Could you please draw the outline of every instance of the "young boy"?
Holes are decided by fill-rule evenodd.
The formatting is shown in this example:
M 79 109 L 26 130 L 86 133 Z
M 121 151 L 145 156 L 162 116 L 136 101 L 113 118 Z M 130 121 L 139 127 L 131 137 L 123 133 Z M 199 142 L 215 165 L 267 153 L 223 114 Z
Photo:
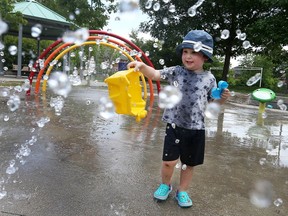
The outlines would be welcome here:
M 215 77 L 210 72 L 204 71 L 203 66 L 205 62 L 212 62 L 213 44 L 213 38 L 206 32 L 202 30 L 192 30 L 185 36 L 183 41 L 176 49 L 177 54 L 182 58 L 183 66 L 174 66 L 161 70 L 157 70 L 141 62 L 136 61 L 128 63 L 128 68 L 134 67 L 136 71 L 140 71 L 148 78 L 155 80 L 166 79 L 170 85 L 177 83 L 177 87 L 182 93 L 182 100 L 174 107 L 170 109 L 165 109 L 163 115 L 162 120 L 167 122 L 166 133 L 163 152 L 161 174 L 162 182 L 154 194 L 154 198 L 161 200 L 166 200 L 169 194 L 172 190 L 171 180 L 175 166 L 180 158 L 182 165 L 186 164 L 186 169 L 181 168 L 180 181 L 175 197 L 180 207 L 192 207 L 192 201 L 186 191 L 192 178 L 193 171 L 193 167 L 202 164 L 204 160 L 205 138 L 204 112 L 207 104 L 211 99 L 211 92 L 212 88 L 217 86 Z M 224 89 L 220 99 L 218 100 L 220 104 L 224 103 L 230 95 L 229 89 Z

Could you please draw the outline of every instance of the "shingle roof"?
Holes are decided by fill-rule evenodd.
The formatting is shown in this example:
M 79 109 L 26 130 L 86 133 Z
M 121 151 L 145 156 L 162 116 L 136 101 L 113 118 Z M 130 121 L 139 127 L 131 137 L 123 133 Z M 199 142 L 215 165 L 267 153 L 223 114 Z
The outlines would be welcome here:
M 21 12 L 24 16 L 25 17 L 30 17 L 37 18 L 40 20 L 49 20 L 60 23 L 67 24 L 69 25 L 71 23 L 65 19 L 66 18 L 62 16 L 50 9 L 45 6 L 34 0 L 28 0 L 30 1 L 26 1 L 17 3 L 14 4 L 14 12 L 18 12 L 17 11 Z

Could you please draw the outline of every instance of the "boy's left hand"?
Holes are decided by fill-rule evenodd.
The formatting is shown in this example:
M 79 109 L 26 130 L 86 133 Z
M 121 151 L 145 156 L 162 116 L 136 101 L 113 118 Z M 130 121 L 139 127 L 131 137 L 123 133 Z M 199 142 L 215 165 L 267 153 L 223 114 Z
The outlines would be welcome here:
M 224 89 L 223 90 L 221 95 L 221 99 L 227 100 L 231 95 L 230 91 L 228 91 L 230 90 L 226 88 Z

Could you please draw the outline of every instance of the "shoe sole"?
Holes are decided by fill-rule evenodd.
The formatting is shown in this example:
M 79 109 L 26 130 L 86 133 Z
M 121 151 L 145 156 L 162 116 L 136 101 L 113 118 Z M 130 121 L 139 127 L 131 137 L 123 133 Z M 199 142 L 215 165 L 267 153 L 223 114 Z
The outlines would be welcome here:
M 183 208 L 188 208 L 192 207 L 192 204 L 187 204 L 189 205 L 181 203 L 176 196 L 175 199 L 180 207 Z

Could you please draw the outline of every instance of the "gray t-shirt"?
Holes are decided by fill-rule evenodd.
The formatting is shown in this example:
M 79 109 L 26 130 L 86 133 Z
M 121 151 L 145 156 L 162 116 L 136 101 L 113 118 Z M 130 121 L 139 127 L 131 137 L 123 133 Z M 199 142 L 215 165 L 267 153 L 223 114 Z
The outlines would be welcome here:
M 188 70 L 182 66 L 173 66 L 160 70 L 160 76 L 162 80 L 168 81 L 169 85 L 172 85 L 178 88 L 182 93 L 182 100 L 174 107 L 170 109 L 165 108 L 162 119 L 163 121 L 171 124 L 173 123 L 180 127 L 188 129 L 201 130 L 205 129 L 204 118 L 204 114 L 207 103 L 211 98 L 211 91 L 213 87 L 217 87 L 216 80 L 213 74 L 207 71 L 198 73 Z

